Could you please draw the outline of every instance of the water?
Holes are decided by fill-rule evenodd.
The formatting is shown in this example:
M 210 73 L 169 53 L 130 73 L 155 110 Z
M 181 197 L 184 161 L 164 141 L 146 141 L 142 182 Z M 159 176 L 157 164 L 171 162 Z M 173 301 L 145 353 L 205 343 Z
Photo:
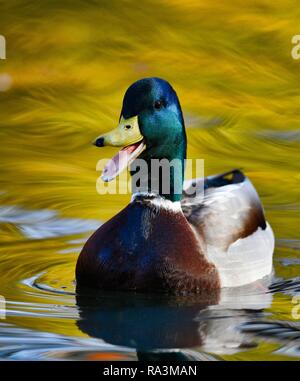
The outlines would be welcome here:
M 292 318 L 294 296 L 300 295 L 299 182 L 300 165 L 299 62 L 291 58 L 291 37 L 298 32 L 300 11 L 296 1 L 220 1 L 210 5 L 205 1 L 145 1 L 139 5 L 129 1 L 73 2 L 47 1 L 37 4 L 14 0 L 0 3 L 0 32 L 7 40 L 7 60 L 0 60 L 0 155 L 1 159 L 0 194 L 0 294 L 6 298 L 6 314 L 0 321 L 0 357 L 7 359 L 85 359 L 93 360 L 154 359 L 298 360 L 300 356 L 300 319 Z M 205 175 L 222 172 L 232 168 L 242 168 L 255 184 L 276 237 L 273 278 L 239 289 L 223 291 L 219 304 L 209 298 L 184 297 L 86 292 L 75 294 L 74 269 L 79 251 L 87 238 L 95 228 L 118 212 L 130 200 L 128 195 L 99 196 L 94 186 L 99 175 L 95 170 L 97 159 L 114 154 L 114 149 L 98 150 L 89 144 L 96 136 L 116 125 L 124 92 L 129 84 L 140 78 L 153 75 L 168 79 L 177 91 L 183 107 L 187 128 L 189 158 L 205 158 Z

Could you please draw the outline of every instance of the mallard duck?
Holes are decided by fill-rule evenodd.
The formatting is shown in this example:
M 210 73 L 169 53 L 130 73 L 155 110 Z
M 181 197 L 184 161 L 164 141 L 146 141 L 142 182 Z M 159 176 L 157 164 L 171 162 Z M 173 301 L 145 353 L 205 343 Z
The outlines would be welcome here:
M 133 179 L 135 172 L 132 168 L 138 158 L 148 164 L 147 169 L 148 180 L 144 181 L 144 191 L 135 192 L 130 203 L 121 212 L 105 223 L 88 239 L 79 256 L 76 268 L 77 285 L 112 290 L 122 290 L 174 292 L 215 292 L 223 287 L 235 287 L 254 282 L 272 273 L 272 259 L 274 247 L 274 236 L 270 225 L 266 222 L 262 205 L 255 189 L 248 178 L 238 169 L 222 174 L 184 183 L 183 178 L 187 142 L 183 116 L 177 94 L 167 81 L 157 78 L 145 78 L 132 84 L 125 93 L 118 127 L 114 130 L 98 137 L 94 143 L 97 147 L 114 146 L 124 147 L 106 166 L 102 177 L 104 181 L 109 181 L 117 176 L 126 166 L 130 166 Z M 182 165 L 179 171 L 170 170 L 170 187 L 166 192 L 161 188 L 162 175 L 159 176 L 159 186 L 153 190 L 150 185 L 151 171 L 151 162 L 154 159 L 178 160 Z M 205 190 L 199 195 L 188 190 L 192 187 L 201 187 Z

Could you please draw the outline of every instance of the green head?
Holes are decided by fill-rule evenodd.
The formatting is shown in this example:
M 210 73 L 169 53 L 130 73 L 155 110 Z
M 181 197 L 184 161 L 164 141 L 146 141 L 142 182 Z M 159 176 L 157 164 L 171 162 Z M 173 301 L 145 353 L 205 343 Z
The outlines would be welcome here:
M 161 160 L 165 159 L 176 164 L 175 166 L 170 166 L 170 187 L 168 191 L 161 189 L 156 190 L 160 195 L 173 201 L 177 201 L 181 199 L 184 168 L 184 160 L 186 157 L 186 136 L 183 117 L 179 101 L 176 93 L 169 83 L 164 80 L 157 78 L 146 78 L 136 82 L 129 87 L 125 94 L 120 119 L 120 123 L 118 127 L 110 133 L 103 135 L 96 139 L 95 144 L 98 146 L 113 145 L 126 147 L 121 152 L 127 151 L 129 154 L 127 165 L 132 163 L 135 158 L 143 159 L 148 164 L 148 175 L 149 181 L 153 175 L 154 170 L 150 170 L 153 159 Z M 124 165 L 116 170 L 107 169 L 107 178 L 104 171 L 104 180 L 109 180 L 114 177 L 123 169 Z M 148 192 L 153 191 L 149 182 Z M 166 175 L 161 173 L 159 181 Z M 180 169 L 177 163 L 181 164 Z

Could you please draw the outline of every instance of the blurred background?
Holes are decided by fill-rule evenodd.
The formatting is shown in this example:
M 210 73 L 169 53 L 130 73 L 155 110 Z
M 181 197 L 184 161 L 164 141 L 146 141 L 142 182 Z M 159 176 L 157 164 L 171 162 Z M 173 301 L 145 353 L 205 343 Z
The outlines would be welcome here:
M 96 136 L 117 125 L 124 93 L 131 83 L 144 77 L 155 76 L 168 80 L 176 90 L 182 105 L 187 129 L 189 158 L 203 158 L 205 162 L 205 176 L 239 167 L 251 178 L 261 197 L 269 220 L 276 234 L 275 272 L 277 279 L 293 284 L 300 271 L 299 208 L 300 150 L 300 61 L 291 57 L 291 38 L 299 33 L 300 9 L 296 0 L 225 0 L 207 1 L 147 0 L 139 1 L 90 0 L 38 1 L 13 0 L 0 2 L 0 34 L 6 37 L 6 59 L 0 61 L 0 292 L 7 300 L 7 317 L 1 327 L 3 357 L 29 358 L 31 352 L 19 352 L 20 344 L 24 345 L 24 330 L 32 330 L 71 337 L 87 337 L 76 325 L 76 310 L 74 298 L 74 268 L 79 251 L 91 231 L 120 210 L 129 200 L 129 195 L 98 195 L 96 191 L 96 163 L 100 158 L 113 156 L 115 149 L 98 150 L 90 143 Z M 275 354 L 282 344 L 260 340 L 256 348 L 239 354 L 237 358 L 298 358 L 300 346 Z M 272 319 L 291 320 L 291 298 L 296 292 L 291 285 L 291 293 L 277 292 L 267 313 Z M 7 349 L 11 343 L 11 337 L 21 338 L 13 353 Z M 113 356 L 132 356 L 117 350 Z M 42 347 L 50 346 L 48 336 Z

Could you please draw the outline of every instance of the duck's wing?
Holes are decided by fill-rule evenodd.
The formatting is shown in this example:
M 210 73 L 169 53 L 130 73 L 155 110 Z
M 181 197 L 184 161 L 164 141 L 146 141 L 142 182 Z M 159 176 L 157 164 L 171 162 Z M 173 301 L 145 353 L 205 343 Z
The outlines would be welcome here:
M 207 243 L 215 245 L 227 250 L 230 245 L 239 238 L 244 238 L 255 232 L 259 227 L 264 230 L 266 227 L 266 223 L 262 206 L 257 193 L 250 181 L 240 170 L 234 170 L 233 171 L 222 174 L 201 179 L 192 180 L 186 183 L 181 204 L 184 213 L 189 222 L 193 225 L 200 234 L 204 234 Z
M 207 255 L 211 261 L 215 263 L 221 275 L 222 285 L 230 287 L 249 283 L 268 275 L 272 270 L 272 257 L 274 246 L 274 237 L 271 229 L 265 219 L 263 208 L 258 195 L 250 180 L 239 170 L 234 170 L 220 175 L 190 181 L 186 185 L 182 200 L 182 209 L 187 219 L 206 246 Z

